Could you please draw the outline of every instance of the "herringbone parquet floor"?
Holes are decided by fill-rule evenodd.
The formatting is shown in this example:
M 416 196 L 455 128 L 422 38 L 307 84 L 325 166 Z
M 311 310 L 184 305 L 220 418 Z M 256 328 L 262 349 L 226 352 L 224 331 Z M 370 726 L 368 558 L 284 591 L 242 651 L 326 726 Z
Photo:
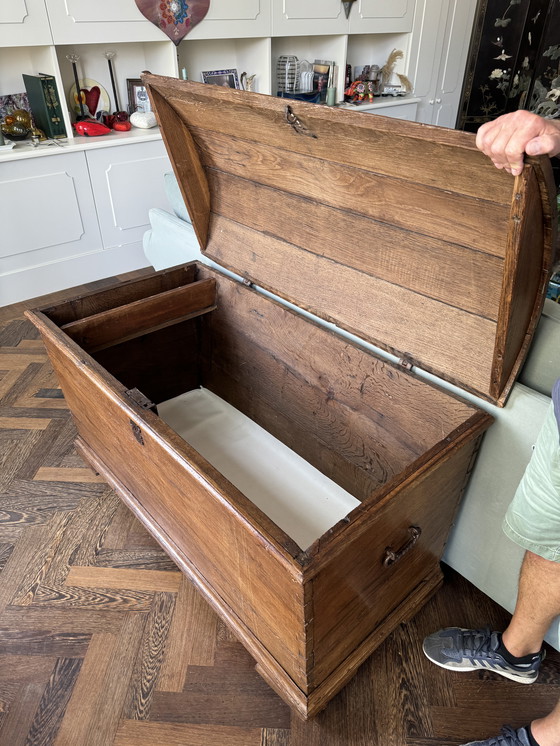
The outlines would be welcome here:
M 551 651 L 537 685 L 525 687 L 489 674 L 454 674 L 430 665 L 420 651 L 422 636 L 439 627 L 452 624 L 504 626 L 508 615 L 458 576 L 449 572 L 443 589 L 411 622 L 401 625 L 362 667 L 355 678 L 314 722 L 302 723 L 259 677 L 248 654 L 111 491 L 73 452 L 74 427 L 41 343 L 22 311 L 35 302 L 0 309 L 0 746 L 450 746 L 495 733 L 505 721 L 519 726 L 551 709 L 560 693 L 560 655 Z

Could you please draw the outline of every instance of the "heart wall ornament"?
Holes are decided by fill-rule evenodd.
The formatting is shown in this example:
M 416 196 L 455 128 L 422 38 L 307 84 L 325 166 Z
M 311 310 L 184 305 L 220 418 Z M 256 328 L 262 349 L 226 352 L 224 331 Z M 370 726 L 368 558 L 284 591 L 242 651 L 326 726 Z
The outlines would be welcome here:
M 205 18 L 209 8 L 210 0 L 136 0 L 136 4 L 142 14 L 151 22 L 163 31 L 176 45 L 201 21 Z

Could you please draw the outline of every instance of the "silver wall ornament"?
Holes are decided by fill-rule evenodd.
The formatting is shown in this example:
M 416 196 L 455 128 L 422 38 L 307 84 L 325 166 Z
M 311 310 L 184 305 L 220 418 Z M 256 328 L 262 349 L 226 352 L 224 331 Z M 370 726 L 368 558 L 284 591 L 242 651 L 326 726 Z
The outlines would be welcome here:
M 343 4 L 346 16 L 346 18 L 349 18 L 349 16 L 351 9 L 352 5 L 355 0 L 342 0 L 342 4 Z

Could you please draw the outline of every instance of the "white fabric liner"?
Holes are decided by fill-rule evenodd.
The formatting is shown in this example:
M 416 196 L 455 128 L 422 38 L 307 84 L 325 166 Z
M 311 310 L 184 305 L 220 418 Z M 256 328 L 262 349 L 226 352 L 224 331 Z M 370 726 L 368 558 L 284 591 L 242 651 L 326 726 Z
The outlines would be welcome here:
M 158 405 L 158 413 L 161 419 L 193 447 L 302 548 L 306 548 L 358 505 L 359 501 L 249 418 L 207 389 L 199 388 L 188 392 Z

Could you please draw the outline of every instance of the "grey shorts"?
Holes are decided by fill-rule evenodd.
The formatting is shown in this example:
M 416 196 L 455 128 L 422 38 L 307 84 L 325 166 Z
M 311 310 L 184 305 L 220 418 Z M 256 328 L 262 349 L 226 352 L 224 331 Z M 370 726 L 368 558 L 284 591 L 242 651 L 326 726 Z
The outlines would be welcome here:
M 522 547 L 546 559 L 560 562 L 560 445 L 558 424 L 551 404 L 540 432 L 530 461 L 504 518 L 503 529 L 507 536 Z

